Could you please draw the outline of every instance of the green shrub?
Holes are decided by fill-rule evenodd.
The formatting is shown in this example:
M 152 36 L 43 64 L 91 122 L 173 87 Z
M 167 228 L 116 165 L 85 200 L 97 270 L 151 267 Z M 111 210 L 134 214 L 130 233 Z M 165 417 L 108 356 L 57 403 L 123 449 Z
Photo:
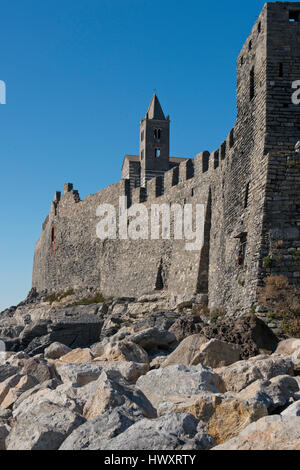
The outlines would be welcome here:
M 73 304 L 71 305 L 90 305 L 99 303 L 103 303 L 110 299 L 106 299 L 101 293 L 96 293 L 94 296 L 90 297 L 86 297 L 81 299 Z
M 268 268 L 270 268 L 272 264 L 272 260 L 271 257 L 267 256 L 269 257 L 264 257 L 262 260 L 263 267 L 267 269 Z

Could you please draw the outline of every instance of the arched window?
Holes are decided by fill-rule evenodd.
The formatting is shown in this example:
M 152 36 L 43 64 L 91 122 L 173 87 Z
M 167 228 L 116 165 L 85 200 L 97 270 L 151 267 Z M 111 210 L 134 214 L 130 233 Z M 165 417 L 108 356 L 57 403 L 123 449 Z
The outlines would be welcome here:
M 154 137 L 156 140 L 160 140 L 161 136 L 161 129 L 159 129 L 155 128 L 154 131 Z

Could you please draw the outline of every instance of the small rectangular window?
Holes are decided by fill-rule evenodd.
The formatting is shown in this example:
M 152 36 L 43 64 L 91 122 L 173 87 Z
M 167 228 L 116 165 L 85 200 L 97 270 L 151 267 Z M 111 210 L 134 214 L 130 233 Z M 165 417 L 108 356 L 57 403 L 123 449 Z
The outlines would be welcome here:
M 283 76 L 283 63 L 279 63 L 279 77 L 282 78 Z
M 155 157 L 158 158 L 160 157 L 161 153 L 160 149 L 156 148 L 155 151 Z
M 246 254 L 247 244 L 247 233 L 244 233 L 236 237 L 240 239 L 238 256 L 237 258 L 236 263 L 238 266 L 243 266 L 245 263 Z

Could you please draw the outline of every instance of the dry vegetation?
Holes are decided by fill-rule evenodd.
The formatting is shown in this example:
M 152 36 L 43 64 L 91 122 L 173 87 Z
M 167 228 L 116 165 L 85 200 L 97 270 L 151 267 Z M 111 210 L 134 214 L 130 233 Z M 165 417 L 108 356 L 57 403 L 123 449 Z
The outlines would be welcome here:
M 278 320 L 283 331 L 288 336 L 296 337 L 300 338 L 300 289 L 290 285 L 287 278 L 281 274 L 276 276 L 271 276 L 266 278 L 264 287 L 260 290 L 259 303 L 269 309 L 268 316 L 271 319 Z

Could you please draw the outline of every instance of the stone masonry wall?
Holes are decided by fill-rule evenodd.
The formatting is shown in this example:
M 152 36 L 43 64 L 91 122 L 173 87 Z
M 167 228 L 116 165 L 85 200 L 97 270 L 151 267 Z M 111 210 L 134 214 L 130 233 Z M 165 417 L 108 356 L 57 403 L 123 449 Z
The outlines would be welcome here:
M 125 179 L 80 201 L 77 193 L 69 188 L 61 198 L 56 197 L 35 250 L 33 284 L 38 290 L 61 291 L 70 288 L 89 287 L 100 290 L 107 296 L 136 296 L 163 288 L 173 295 L 208 294 L 210 309 L 224 307 L 229 314 L 247 311 L 257 300 L 258 290 L 265 275 L 283 270 L 292 281 L 298 282 L 298 258 L 294 251 L 300 251 L 299 235 L 300 217 L 299 185 L 300 179 L 299 161 L 290 148 L 295 144 L 298 127 L 292 117 L 300 111 L 286 105 L 289 81 L 298 74 L 296 43 L 300 41 L 299 22 L 298 29 L 282 34 L 288 72 L 287 81 L 274 79 L 273 74 L 281 54 L 282 41 L 277 39 L 279 32 L 278 25 L 289 28 L 291 24 L 283 25 L 282 18 L 288 18 L 288 3 L 266 4 L 239 55 L 237 62 L 237 122 L 219 149 L 211 153 L 205 151 L 165 173 L 164 178 L 160 177 L 148 181 L 145 188 L 130 188 L 129 180 Z M 185 251 L 183 240 L 107 240 L 103 242 L 96 237 L 96 208 L 101 202 L 118 206 L 119 196 L 128 196 L 128 205 L 143 202 L 149 208 L 151 204 L 193 203 L 205 205 L 205 241 L 202 251 Z M 281 241 L 283 266 L 277 267 L 273 253 L 273 242 Z M 267 271 L 262 260 L 269 256 L 273 258 L 272 265 Z M 242 239 L 245 244 L 243 262 L 239 261 Z M 276 103 L 282 94 L 285 103 Z

